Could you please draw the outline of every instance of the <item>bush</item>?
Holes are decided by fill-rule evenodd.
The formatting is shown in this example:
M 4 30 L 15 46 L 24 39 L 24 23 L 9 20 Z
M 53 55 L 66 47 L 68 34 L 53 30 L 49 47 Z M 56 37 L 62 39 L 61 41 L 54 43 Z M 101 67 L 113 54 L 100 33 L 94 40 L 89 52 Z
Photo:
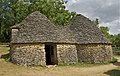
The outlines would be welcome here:
M 113 56 L 111 63 L 114 63 L 118 61 L 118 59 L 114 57 Z
M 120 47 L 112 47 L 113 52 L 116 51 L 120 51 Z

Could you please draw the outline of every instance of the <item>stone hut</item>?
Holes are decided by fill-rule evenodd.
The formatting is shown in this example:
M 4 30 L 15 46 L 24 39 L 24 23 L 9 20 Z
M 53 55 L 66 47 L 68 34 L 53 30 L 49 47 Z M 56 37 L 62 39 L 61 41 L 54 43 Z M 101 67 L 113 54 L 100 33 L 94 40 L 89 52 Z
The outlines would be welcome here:
M 76 62 L 95 63 L 102 63 L 111 61 L 112 57 L 112 52 L 111 45 L 110 41 L 106 38 L 94 24 L 94 23 L 87 18 L 80 14 L 75 17 L 69 22 L 68 26 L 62 27 L 55 26 L 46 16 L 36 11 L 29 15 L 20 23 L 11 27 L 12 31 L 11 45 L 10 56 L 11 61 L 16 64 L 25 65 L 51 65 L 65 63 L 72 62 Z

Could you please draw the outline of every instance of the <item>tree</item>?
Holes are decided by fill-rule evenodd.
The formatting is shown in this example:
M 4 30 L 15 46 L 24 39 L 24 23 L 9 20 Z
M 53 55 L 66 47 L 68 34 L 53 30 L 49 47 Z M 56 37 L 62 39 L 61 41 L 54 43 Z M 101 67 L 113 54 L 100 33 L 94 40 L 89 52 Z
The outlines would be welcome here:
M 14 12 L 15 10 L 15 14 L 18 18 L 16 19 L 20 21 L 17 22 L 21 22 L 21 20 L 22 20 L 29 14 L 35 11 L 39 11 L 43 14 L 47 16 L 48 18 L 49 19 L 57 25 L 66 25 L 69 21 L 70 19 L 76 15 L 74 12 L 70 12 L 67 10 L 66 10 L 64 5 L 65 1 L 63 0 L 33 0 L 35 1 L 31 0 L 23 0 L 25 1 L 20 1 L 18 2 L 14 5 L 13 6 Z
M 108 27 L 100 26 L 100 29 L 103 34 L 109 39 L 110 35 L 109 32 L 109 28 Z
M 109 28 L 107 27 L 101 26 L 99 25 L 100 23 L 98 18 L 95 19 L 97 20 L 93 20 L 93 22 L 100 30 L 109 40 L 111 40 L 111 36 L 113 36 L 109 34 Z
M 12 5 L 12 12 L 14 15 L 14 21 L 15 23 L 13 24 L 16 24 L 20 22 L 30 13 L 29 9 L 29 5 L 24 3 L 23 1 L 20 1 L 16 2 L 16 4 Z
M 94 24 L 98 27 L 99 27 L 99 19 L 97 17 L 96 20 L 93 20 Z
M 109 32 L 109 28 L 107 27 L 102 27 L 104 26 L 100 27 L 101 32 L 112 42 L 112 46 L 115 47 L 120 48 L 120 34 L 114 35 L 110 35 Z
M 8 41 L 10 38 L 10 31 L 9 27 L 12 26 L 13 16 L 12 12 L 10 11 L 12 10 L 11 7 L 12 4 L 11 4 L 10 0 L 1 0 L 0 3 L 0 39 L 1 37 L 4 41 Z
M 114 44 L 115 46 L 120 48 L 120 34 L 116 35 L 115 34 Z

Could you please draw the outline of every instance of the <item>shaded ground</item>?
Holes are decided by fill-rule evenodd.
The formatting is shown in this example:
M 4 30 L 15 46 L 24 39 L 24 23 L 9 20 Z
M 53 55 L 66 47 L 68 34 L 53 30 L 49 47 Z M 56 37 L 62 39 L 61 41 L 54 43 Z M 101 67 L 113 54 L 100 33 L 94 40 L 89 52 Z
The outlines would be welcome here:
M 5 57 L 4 58 L 0 58 L 0 76 L 120 76 L 120 66 L 118 65 L 119 63 L 111 64 L 101 65 L 88 67 L 76 66 L 78 67 L 74 66 L 65 66 L 49 67 L 51 68 L 36 66 L 38 67 L 26 67 L 15 65 L 9 62 L 8 62 L 4 59 Z M 120 57 L 120 56 L 117 56 L 115 57 L 119 59 L 120 62 Z M 3 54 L 6 54 L 2 52 L 1 54 L 4 56 Z M 1 52 L 1 48 L 0 50 Z

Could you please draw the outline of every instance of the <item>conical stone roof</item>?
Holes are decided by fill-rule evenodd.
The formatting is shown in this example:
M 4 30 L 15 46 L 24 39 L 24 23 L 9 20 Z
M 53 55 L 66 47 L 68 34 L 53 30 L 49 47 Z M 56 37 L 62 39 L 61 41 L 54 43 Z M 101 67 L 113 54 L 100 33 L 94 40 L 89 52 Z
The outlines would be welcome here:
M 49 20 L 48 19 L 46 16 L 37 11 L 35 12 L 34 12 L 26 17 L 22 22 L 16 25 L 11 27 L 12 29 L 17 28 L 18 30 L 14 35 L 12 38 L 11 43 L 40 43 L 38 42 L 43 43 L 66 43 L 79 44 L 96 43 L 111 43 L 107 39 L 93 23 L 87 18 L 81 15 L 78 15 L 70 21 L 69 25 L 64 27 L 60 27 L 56 26 Z
M 100 28 L 96 27 L 96 25 L 90 20 L 84 16 L 80 14 L 79 14 L 71 20 L 68 27 L 71 29 L 69 30 L 72 30 L 74 34 L 75 37 L 74 37 L 77 43 L 80 44 L 96 43 L 111 43 L 104 35 L 99 29 Z

